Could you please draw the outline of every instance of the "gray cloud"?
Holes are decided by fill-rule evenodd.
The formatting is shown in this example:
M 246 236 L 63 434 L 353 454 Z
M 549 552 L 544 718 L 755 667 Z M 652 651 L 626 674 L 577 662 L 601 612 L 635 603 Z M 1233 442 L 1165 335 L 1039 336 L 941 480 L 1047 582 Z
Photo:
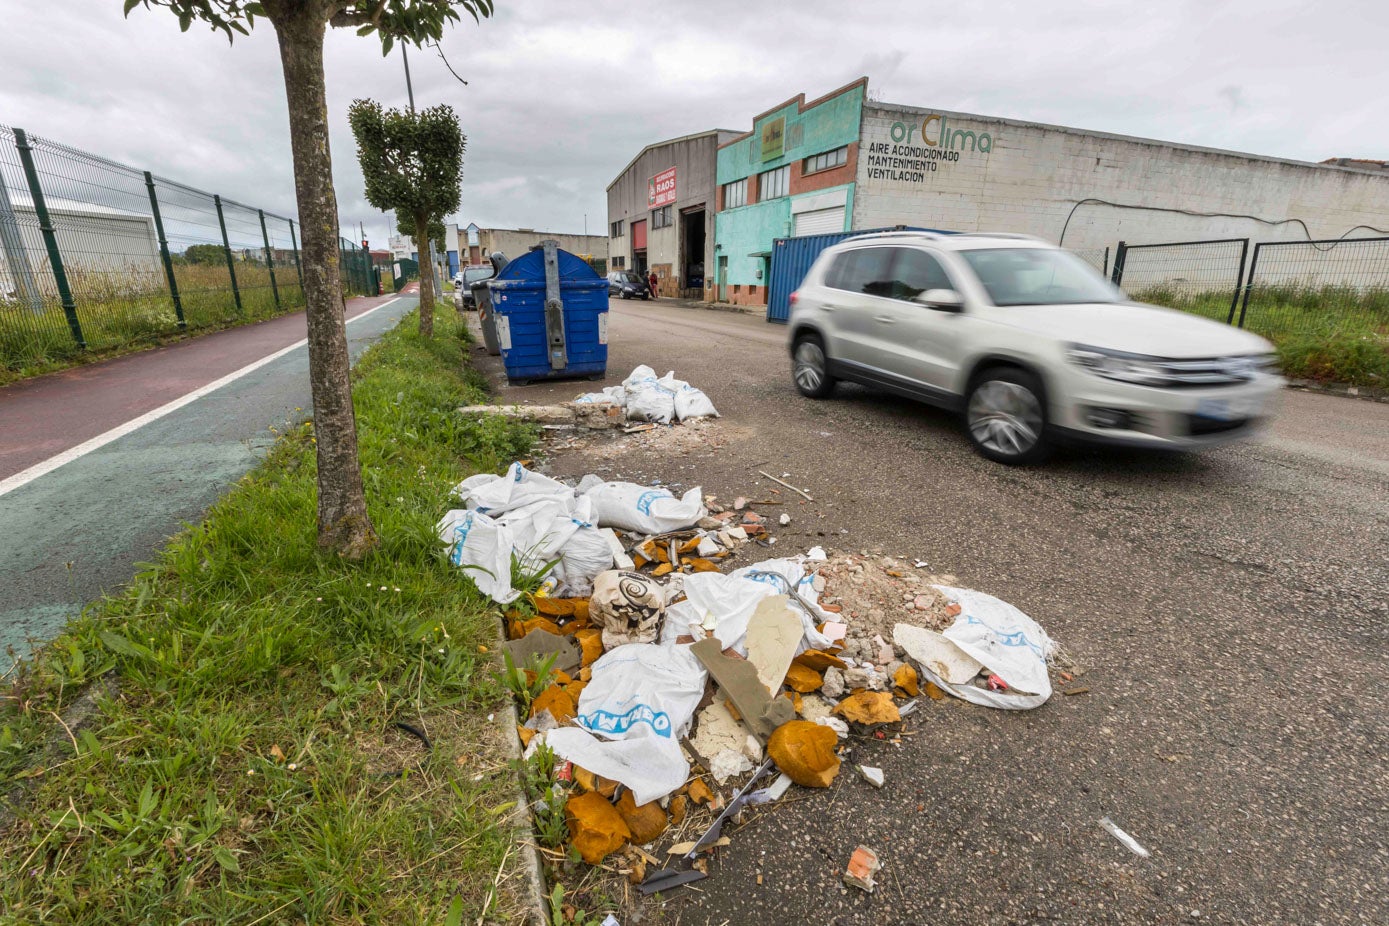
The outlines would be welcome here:
M 640 148 L 653 141 L 714 127 L 747 129 L 753 116 L 800 92 L 816 97 L 867 72 L 874 96 L 889 102 L 960 110 L 1312 160 L 1333 156 L 1389 157 L 1378 123 L 1383 69 L 1378 37 L 1389 27 L 1389 6 L 1372 0 L 1341 3 L 1335 16 L 1291 0 L 1180 1 L 1158 8 L 1119 7 L 1097 0 L 1062 4 L 800 1 L 793 6 L 725 0 L 633 3 L 498 0 L 497 16 L 477 27 L 469 18 L 447 35 L 442 48 L 469 86 L 460 86 L 430 49 L 411 52 L 417 103 L 447 102 L 457 110 L 469 140 L 459 221 L 577 231 L 606 226 L 606 185 Z M 274 33 L 266 28 L 232 46 L 198 26 L 183 35 L 168 12 L 137 10 L 124 21 L 119 0 L 0 0 L 7 47 L 0 68 L 0 121 L 265 208 L 293 213 L 286 109 Z M 364 221 L 374 242 L 384 241 L 388 221 L 365 202 L 345 108 L 364 95 L 403 108 L 406 98 L 399 51 L 383 60 L 377 42 L 337 30 L 328 37 L 327 64 L 335 173 L 344 227 Z

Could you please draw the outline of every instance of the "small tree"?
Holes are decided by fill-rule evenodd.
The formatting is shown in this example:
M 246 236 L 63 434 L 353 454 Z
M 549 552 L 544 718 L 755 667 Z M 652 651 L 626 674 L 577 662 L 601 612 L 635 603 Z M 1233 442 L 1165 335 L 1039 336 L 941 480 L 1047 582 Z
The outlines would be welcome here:
M 384 55 L 398 41 L 420 43 L 441 39 L 444 26 L 459 20 L 459 8 L 477 20 L 492 13 L 494 0 L 122 0 L 126 16 L 138 5 L 169 8 L 185 32 L 195 20 L 206 22 L 232 40 L 236 34 L 248 35 L 258 19 L 268 19 L 278 38 L 288 106 L 297 203 L 302 235 L 301 258 L 308 333 L 308 351 L 317 448 L 318 544 L 350 558 L 359 558 L 375 545 L 375 536 L 366 507 L 358 457 L 338 248 L 339 220 L 332 177 L 323 58 L 324 37 L 327 27 L 354 27 L 360 35 L 379 34 Z
M 441 104 L 415 113 L 393 109 L 385 110 L 374 100 L 356 100 L 349 109 L 349 118 L 358 146 L 358 158 L 364 177 L 367 200 L 378 209 L 395 211 L 402 230 L 409 228 L 419 247 L 422 266 L 428 264 L 428 270 L 421 273 L 419 329 L 424 337 L 432 336 L 433 312 L 437 296 L 432 263 L 428 259 L 428 243 L 445 216 L 459 208 L 462 161 L 466 143 L 452 108 Z
M 196 244 L 187 247 L 183 254 L 184 259 L 191 264 L 225 265 L 226 259 L 226 251 L 221 245 L 207 244 Z

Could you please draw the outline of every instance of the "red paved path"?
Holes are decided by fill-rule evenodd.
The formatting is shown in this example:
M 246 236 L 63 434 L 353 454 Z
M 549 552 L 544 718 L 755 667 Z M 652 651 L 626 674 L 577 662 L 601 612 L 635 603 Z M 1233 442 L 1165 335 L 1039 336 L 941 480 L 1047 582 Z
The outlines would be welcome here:
M 0 388 L 0 481 L 21 471 L 305 338 L 305 315 L 300 312 L 254 324 L 210 333 L 148 350 L 43 376 Z M 349 320 L 398 296 L 392 295 L 350 299 L 346 305 Z M 412 283 L 400 295 L 417 292 Z

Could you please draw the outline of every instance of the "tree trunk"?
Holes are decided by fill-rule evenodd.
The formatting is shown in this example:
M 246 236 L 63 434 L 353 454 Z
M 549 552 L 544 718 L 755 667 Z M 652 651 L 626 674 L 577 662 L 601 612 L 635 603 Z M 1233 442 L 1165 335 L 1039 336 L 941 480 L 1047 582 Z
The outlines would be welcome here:
M 345 329 L 345 308 L 340 271 L 339 222 L 331 169 L 323 55 L 326 16 L 309 3 L 271 17 L 278 37 L 287 94 L 297 202 L 302 234 L 301 249 L 317 459 L 319 545 L 356 560 L 374 547 L 376 540 L 367 511 L 358 457 L 356 427 L 350 380 L 350 361 Z
M 416 243 L 421 261 L 419 331 L 422 337 L 432 338 L 433 331 L 434 309 L 437 302 L 434 275 L 434 265 L 429 254 L 430 241 L 421 239 L 419 232 L 424 229 L 426 238 L 429 225 L 427 213 L 415 215 Z

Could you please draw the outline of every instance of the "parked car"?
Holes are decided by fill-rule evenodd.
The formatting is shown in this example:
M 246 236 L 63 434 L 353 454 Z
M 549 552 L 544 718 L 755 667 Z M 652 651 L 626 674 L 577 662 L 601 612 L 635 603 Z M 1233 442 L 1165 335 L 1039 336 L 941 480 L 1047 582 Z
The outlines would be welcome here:
M 489 279 L 494 275 L 494 268 L 490 265 L 473 265 L 466 267 L 455 275 L 454 286 L 454 304 L 459 311 L 476 308 L 476 303 L 472 288 L 473 284 Z
M 1076 255 L 1037 239 L 1019 235 L 892 232 L 855 237 L 824 250 L 790 299 L 789 340 L 795 386 L 803 395 L 821 400 L 833 392 L 837 379 L 862 383 L 963 413 L 970 442 L 986 458 L 1009 465 L 1038 461 L 1058 442 L 1069 441 L 1189 450 L 1249 435 L 1273 414 L 1282 382 L 1271 343 L 1242 329 L 1182 312 L 1134 302 Z
M 640 298 L 646 300 L 652 297 L 648 283 L 642 276 L 631 270 L 617 270 L 608 273 L 609 291 L 610 298 L 619 297 L 623 299 Z

